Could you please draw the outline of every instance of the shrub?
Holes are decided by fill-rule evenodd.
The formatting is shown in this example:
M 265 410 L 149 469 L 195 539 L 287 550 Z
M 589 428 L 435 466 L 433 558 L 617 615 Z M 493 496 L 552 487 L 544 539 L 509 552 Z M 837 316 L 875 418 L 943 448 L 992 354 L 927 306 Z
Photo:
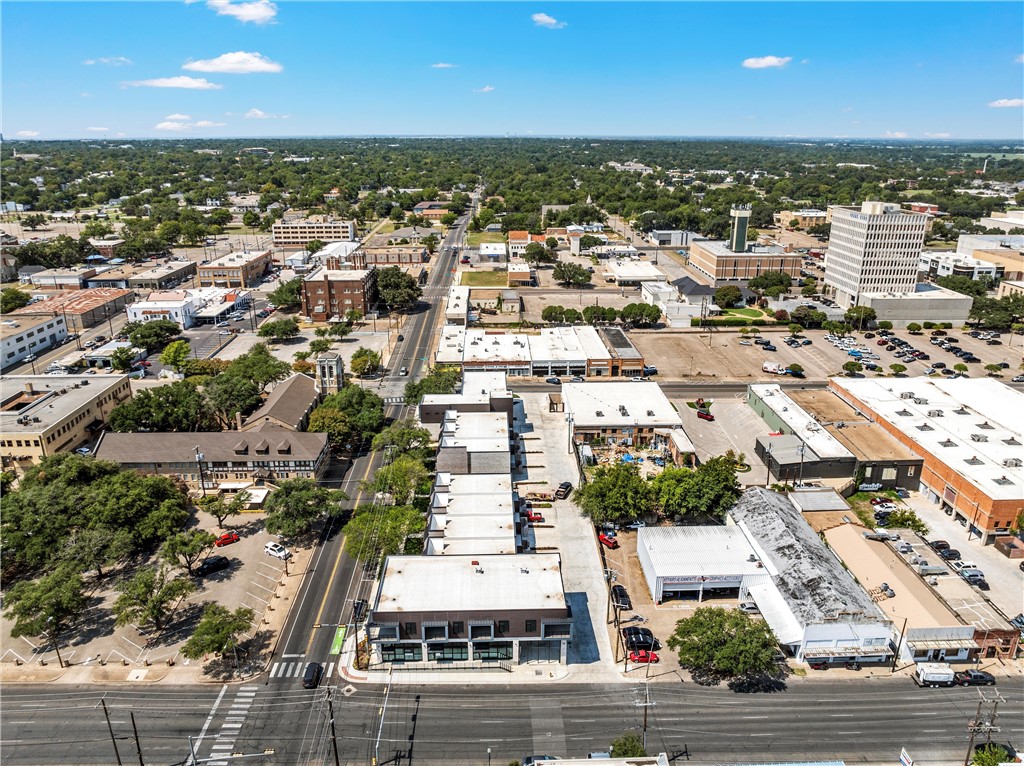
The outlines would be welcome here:
M 935 327 L 935 323 L 929 321 L 925 321 L 924 323 L 923 321 L 923 328 L 928 330 L 936 328 Z
M 767 320 L 762 318 L 755 319 L 750 323 L 754 326 L 765 326 L 768 324 Z
M 719 327 L 742 327 L 750 324 L 751 320 L 740 317 L 724 317 L 720 318 L 710 318 L 705 320 L 705 324 L 710 324 Z M 701 317 L 693 317 L 691 320 L 691 327 L 701 327 Z M 764 320 L 757 320 L 764 324 Z

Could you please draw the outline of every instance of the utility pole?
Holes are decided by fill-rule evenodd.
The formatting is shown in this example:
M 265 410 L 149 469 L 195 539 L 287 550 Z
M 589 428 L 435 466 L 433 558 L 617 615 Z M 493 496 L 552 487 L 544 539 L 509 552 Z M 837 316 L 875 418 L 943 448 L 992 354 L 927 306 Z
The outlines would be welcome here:
M 999 732 L 1000 728 L 996 724 L 998 704 L 1004 700 L 998 691 L 994 693 L 994 697 L 990 700 L 979 689 L 979 700 L 977 710 L 973 719 L 968 721 L 966 729 L 969 735 L 968 740 L 968 746 L 963 765 L 968 766 L 972 758 L 976 738 L 984 733 L 986 746 L 991 743 L 991 736 L 993 732 Z M 983 706 L 987 708 L 983 714 Z
M 642 731 L 643 745 L 646 750 L 647 741 L 646 739 L 648 724 L 648 709 L 657 703 L 650 699 L 649 687 L 649 683 L 645 680 L 644 689 L 644 697 L 643 701 L 637 700 L 635 706 L 643 708 L 643 720 Z
M 135 742 L 139 760 L 139 766 L 145 766 L 140 743 L 136 724 L 134 716 L 134 712 L 130 712 L 130 718 L 132 725 Z
M 101 703 L 113 746 L 116 760 L 118 766 L 123 766 L 119 753 L 108 710 L 104 699 L 101 699 Z
M 329 720 L 331 732 L 333 756 L 335 766 L 340 766 L 340 762 L 336 734 L 332 700 L 330 691 L 328 691 L 327 699 L 329 711 Z

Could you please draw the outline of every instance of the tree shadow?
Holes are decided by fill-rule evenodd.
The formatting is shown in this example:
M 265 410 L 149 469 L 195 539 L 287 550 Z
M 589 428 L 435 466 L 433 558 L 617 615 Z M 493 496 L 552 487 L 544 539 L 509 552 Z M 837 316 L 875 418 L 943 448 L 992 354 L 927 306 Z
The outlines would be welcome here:
M 731 679 L 727 684 L 729 689 L 736 693 L 780 693 L 786 691 L 787 685 L 784 676 L 778 673 L 752 673 Z
M 252 637 L 240 645 L 237 652 L 237 666 L 234 652 L 213 658 L 204 664 L 203 671 L 203 676 L 218 680 L 226 681 L 239 677 L 250 676 L 260 671 L 269 659 L 270 655 L 272 632 L 267 630 L 258 630 Z

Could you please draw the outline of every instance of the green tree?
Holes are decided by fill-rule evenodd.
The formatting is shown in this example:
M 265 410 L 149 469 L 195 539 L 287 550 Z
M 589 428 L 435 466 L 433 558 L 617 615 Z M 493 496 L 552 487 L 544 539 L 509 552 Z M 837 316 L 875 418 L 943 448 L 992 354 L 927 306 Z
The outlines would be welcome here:
M 320 518 L 340 516 L 346 513 L 339 503 L 349 498 L 346 494 L 338 490 L 331 490 L 320 486 L 312 479 L 298 478 L 279 482 L 278 489 L 268 496 L 265 506 L 266 513 L 265 526 L 268 533 L 282 535 L 286 537 L 297 537 L 308 533 Z
M 358 560 L 368 567 L 375 567 L 383 557 L 404 552 L 406 539 L 413 535 L 422 534 L 425 528 L 425 520 L 423 514 L 415 508 L 408 506 L 386 507 L 382 508 L 374 505 L 363 505 L 356 509 L 343 530 L 345 540 L 344 545 L 346 553 L 353 558 Z
M 962 374 L 967 372 L 969 368 L 966 364 L 962 363 L 958 363 L 953 366 L 954 370 Z
M 894 528 L 904 528 L 909 529 L 923 536 L 927 535 L 930 531 L 926 524 L 923 522 L 913 510 L 906 508 L 900 508 L 893 512 L 888 519 L 887 526 Z
M 592 275 L 583 267 L 577 264 L 569 262 L 559 262 L 555 264 L 553 271 L 553 277 L 555 281 L 568 287 L 581 287 L 591 283 Z
M 580 241 L 579 245 L 580 251 L 589 250 L 604 244 L 603 240 L 590 234 L 585 234 L 580 237 Z
M 766 622 L 754 619 L 740 610 L 715 607 L 698 607 L 690 617 L 678 621 L 674 632 L 667 641 L 667 645 L 678 654 L 680 665 L 694 673 L 695 677 L 713 680 L 772 672 L 776 667 L 774 658 L 778 644 Z
M 415 278 L 396 267 L 389 267 L 378 270 L 378 290 L 381 300 L 393 311 L 407 311 L 413 308 L 421 297 L 422 291 Z
M 328 438 L 328 442 L 333 449 L 339 450 L 350 446 L 358 439 L 358 435 L 354 431 L 352 422 L 348 415 L 339 409 L 333 408 L 317 407 L 310 414 L 307 430 L 312 433 L 325 433 Z
M 986 285 L 983 282 L 974 280 L 968 277 L 960 275 L 948 275 L 950 276 L 938 277 L 934 282 L 939 286 L 965 295 L 969 295 L 976 298 L 984 297 L 987 293 Z
M 421 484 L 428 478 L 429 474 L 423 463 L 410 455 L 400 454 L 389 463 L 381 467 L 370 480 L 362 482 L 362 489 L 375 494 L 382 493 L 388 494 L 393 497 L 395 505 L 404 505 L 412 501 L 413 495 Z
M 807 328 L 820 327 L 826 322 L 827 316 L 824 312 L 816 310 L 806 306 L 799 306 L 791 312 L 790 318 L 796 322 Z
M 738 500 L 740 489 L 736 477 L 736 461 L 724 456 L 718 456 L 710 459 L 693 470 L 685 468 L 667 468 L 649 483 L 654 504 L 668 517 L 683 516 L 718 522 L 724 518 L 727 511 Z
M 920 333 L 923 329 L 921 324 L 914 322 L 916 323 L 909 323 L 906 328 L 909 333 L 914 334 Z
M 215 518 L 219 527 L 224 528 L 225 519 L 241 514 L 246 507 L 251 497 L 249 493 L 244 490 L 235 494 L 230 500 L 226 501 L 222 495 L 209 495 L 201 500 L 197 504 L 201 509 Z
M 247 607 L 239 607 L 233 612 L 219 604 L 211 603 L 205 607 L 203 614 L 192 635 L 182 647 L 182 655 L 195 661 L 208 654 L 216 654 L 225 656 L 235 653 L 240 646 L 239 639 L 251 626 L 255 617 L 253 610 Z
M 603 322 L 607 323 L 614 322 L 618 315 L 618 311 L 610 307 L 603 307 L 596 305 L 592 305 L 584 308 L 582 312 L 585 321 L 589 324 L 597 324 Z
M 190 344 L 188 340 L 183 339 L 169 344 L 160 355 L 160 361 L 163 366 L 173 369 L 180 374 L 189 360 L 191 349 Z
M 379 451 L 389 448 L 394 449 L 395 454 L 408 455 L 420 460 L 425 460 L 432 456 L 432 440 L 429 431 L 417 425 L 415 420 L 411 419 L 396 420 L 372 438 L 371 448 L 375 451 Z
M 554 323 L 561 323 L 565 321 L 565 309 L 563 306 L 555 305 L 549 305 L 542 310 L 541 319 L 544 321 Z
M 844 317 L 845 322 L 862 330 L 867 323 L 868 327 L 877 317 L 877 312 L 873 308 L 865 306 L 854 306 L 846 310 Z
M 278 308 L 286 310 L 293 310 L 299 308 L 301 304 L 301 297 L 303 277 L 296 277 L 288 281 L 281 283 L 277 288 L 268 294 L 268 301 Z
M 205 431 L 216 430 L 216 423 L 209 399 L 190 381 L 184 380 L 137 391 L 133 397 L 115 406 L 107 418 L 112 431 L 126 433 L 136 432 L 191 431 Z
M 801 295 L 808 298 L 814 296 L 818 291 L 817 285 L 805 284 L 801 289 Z
M 770 288 L 775 287 L 780 287 L 785 290 L 791 287 L 793 280 L 791 275 L 785 272 L 777 271 L 769 271 L 756 276 L 748 281 L 748 288 L 754 291 L 766 291 Z
M 602 465 L 598 466 L 591 481 L 580 487 L 573 495 L 573 500 L 583 513 L 596 523 L 621 520 L 637 519 L 650 514 L 654 506 L 654 494 L 650 483 L 640 476 L 639 466 L 634 463 L 618 463 L 610 466 Z
M 357 385 L 349 385 L 338 392 L 327 396 L 314 412 L 325 409 L 335 409 L 341 411 L 348 417 L 353 433 L 360 438 L 367 438 L 378 432 L 384 426 L 384 411 L 383 400 L 372 391 Z
M 167 567 L 146 567 L 137 572 L 135 576 L 121 584 L 118 589 L 120 594 L 114 602 L 112 609 L 115 616 L 115 624 L 121 626 L 135 622 L 140 626 L 151 624 L 158 631 L 162 629 L 166 620 L 173 610 L 173 605 L 180 599 L 194 591 L 195 585 L 188 577 L 169 578 Z
M 213 549 L 216 537 L 211 533 L 200 529 L 193 529 L 188 531 L 179 532 L 165 541 L 161 549 L 161 555 L 164 561 L 173 566 L 185 568 L 191 576 L 194 566 Z
M 114 529 L 104 526 L 78 528 L 72 532 L 67 545 L 60 553 L 61 560 L 75 564 L 77 571 L 94 570 L 98 581 L 105 576 L 104 568 L 109 567 L 126 558 L 132 553 L 131 531 L 127 529 Z
M 111 366 L 113 369 L 123 373 L 130 371 L 134 365 L 137 355 L 136 351 L 129 347 L 116 348 L 111 355 Z
M 381 363 L 380 353 L 364 347 L 360 347 L 353 353 L 350 364 L 353 374 L 360 376 L 374 374 L 380 369 Z
M 433 255 L 437 250 L 440 240 L 436 234 L 431 234 L 421 240 L 422 245 L 427 249 L 428 254 Z
M 882 320 L 877 322 L 878 329 L 887 330 L 892 330 L 893 326 L 892 322 L 887 320 Z
M 410 406 L 415 406 L 419 404 L 425 394 L 452 394 L 461 381 L 462 377 L 460 372 L 454 369 L 433 367 L 429 369 L 426 375 L 418 381 L 406 383 L 404 393 L 405 403 Z
M 971 761 L 972 766 L 998 766 L 1003 763 L 1009 763 L 1014 761 L 1006 749 L 999 743 L 985 743 L 977 746 L 973 753 Z
M 647 753 L 641 736 L 635 732 L 631 731 L 628 731 L 612 741 L 610 749 L 613 758 L 618 758 L 646 757 Z
M 714 296 L 715 304 L 724 310 L 733 307 L 742 300 L 742 294 L 739 288 L 733 285 L 725 285 L 716 290 Z
M 862 370 L 862 363 L 850 360 L 842 365 L 842 369 L 846 372 L 847 376 L 852 376 Z
M 325 353 L 331 349 L 331 341 L 322 338 L 318 338 L 311 341 L 309 345 L 309 350 L 312 355 L 318 356 Z
M 4 288 L 0 293 L 0 313 L 5 314 L 9 313 L 27 305 L 31 299 L 29 294 L 24 291 L 17 288 Z
M 988 364 L 983 368 L 989 372 L 990 376 L 997 376 L 1001 374 L 1003 368 L 998 364 Z
M 305 250 L 311 257 L 324 249 L 325 243 L 321 240 L 317 239 L 313 239 L 306 243 Z
M 906 372 L 907 368 L 905 365 L 897 363 L 889 365 L 889 368 L 893 373 L 897 377 L 901 375 Z
M 181 328 L 177 323 L 169 320 L 156 320 L 148 322 L 135 324 L 129 332 L 129 339 L 133 346 L 143 349 L 149 354 L 166 346 L 171 340 L 180 334 Z
M 574 308 L 566 308 L 563 317 L 563 321 L 568 324 L 577 324 L 584 320 L 583 314 L 578 310 Z
M 267 338 L 274 342 L 280 342 L 295 337 L 299 335 L 300 329 L 297 322 L 293 317 L 265 323 L 259 330 L 258 335 L 262 338 Z
M 804 377 L 805 371 L 802 365 L 795 363 L 791 363 L 793 364 L 788 365 L 787 369 L 790 375 L 797 378 L 800 378 Z
M 547 237 L 545 241 L 546 248 L 550 250 L 556 250 L 558 247 L 558 239 L 555 237 Z
M 13 621 L 11 637 L 36 636 L 46 633 L 56 637 L 66 632 L 85 610 L 87 605 L 82 578 L 72 567 L 64 566 L 34 581 L 23 580 L 14 584 L 8 588 L 4 598 L 4 610 L 6 618 Z
M 260 216 L 256 211 L 250 210 L 243 213 L 242 222 L 245 227 L 255 230 L 260 224 Z
M 799 324 L 795 323 L 791 323 L 788 325 L 788 329 L 791 335 L 795 336 L 799 335 L 804 332 L 804 328 Z
M 439 220 L 442 225 L 447 226 L 451 226 L 455 224 L 458 218 L 457 214 L 449 212 L 442 215 Z
M 288 363 L 273 356 L 266 344 L 259 343 L 253 346 L 249 351 L 233 360 L 224 372 L 229 374 L 245 378 L 256 384 L 261 392 L 265 391 L 268 385 L 281 381 L 289 375 L 289 367 Z
M 47 217 L 40 213 L 33 213 L 22 217 L 21 223 L 24 228 L 35 230 L 43 226 L 47 223 Z
M 549 263 L 555 260 L 554 256 L 543 245 L 538 242 L 530 242 L 526 247 L 521 257 L 523 260 L 536 266 L 542 263 Z
M 661 310 L 656 306 L 644 303 L 631 303 L 622 308 L 619 313 L 620 317 L 623 322 L 632 326 L 648 326 L 660 320 L 661 316 Z
M 217 417 L 222 427 L 229 428 L 234 421 L 237 414 L 247 414 L 255 409 L 262 401 L 258 385 L 251 379 L 228 372 L 208 380 L 204 386 L 204 392 L 213 412 Z

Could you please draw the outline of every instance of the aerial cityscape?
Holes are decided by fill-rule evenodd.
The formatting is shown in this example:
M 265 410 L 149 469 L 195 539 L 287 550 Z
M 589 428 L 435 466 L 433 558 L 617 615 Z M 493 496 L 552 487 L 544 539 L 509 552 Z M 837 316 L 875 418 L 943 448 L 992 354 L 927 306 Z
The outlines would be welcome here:
M 1024 13 L 1021 3 L 364 3 L 228 1 L 3 3 L 0 153 L 0 765 L 199 764 L 561 766 L 707 764 L 989 766 L 1021 762 L 1024 739 Z

